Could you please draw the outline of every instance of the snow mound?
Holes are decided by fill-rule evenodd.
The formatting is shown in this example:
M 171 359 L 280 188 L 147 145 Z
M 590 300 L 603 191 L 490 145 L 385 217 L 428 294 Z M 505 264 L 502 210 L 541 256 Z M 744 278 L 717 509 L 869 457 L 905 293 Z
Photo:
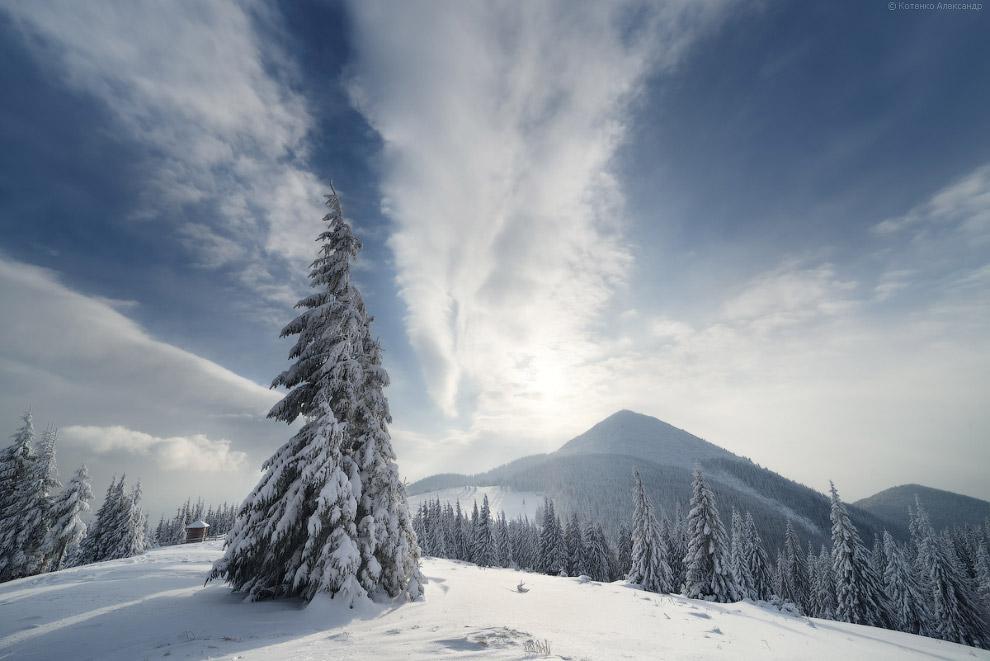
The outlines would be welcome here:
M 319 659 L 570 658 L 574 659 L 739 658 L 784 659 L 990 659 L 990 652 L 891 631 L 792 616 L 754 603 L 716 604 L 644 592 L 622 583 L 599 583 L 524 573 L 505 569 L 482 569 L 466 563 L 436 559 L 425 560 L 423 570 L 428 579 L 426 600 L 401 604 L 362 604 L 354 610 L 323 596 L 308 606 L 298 601 L 248 603 L 221 584 L 202 585 L 211 562 L 221 556 L 219 541 L 160 548 L 138 557 L 80 567 L 0 585 L 0 658 L 27 660 L 56 659 Z M 524 580 L 526 592 L 516 589 Z

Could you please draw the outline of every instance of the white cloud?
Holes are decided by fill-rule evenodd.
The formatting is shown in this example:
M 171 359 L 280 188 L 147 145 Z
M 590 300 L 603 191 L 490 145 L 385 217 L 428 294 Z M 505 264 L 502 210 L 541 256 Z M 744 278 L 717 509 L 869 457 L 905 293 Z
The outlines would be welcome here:
M 886 236 L 911 231 L 920 239 L 924 239 L 934 232 L 947 228 L 957 232 L 970 240 L 975 240 L 984 244 L 990 240 L 990 164 L 978 168 L 940 190 L 928 200 L 914 207 L 902 216 L 887 219 L 875 225 L 873 229 L 877 235 Z
M 724 316 L 728 319 L 749 324 L 755 329 L 764 330 L 793 325 L 822 316 L 830 316 L 846 310 L 855 304 L 852 297 L 856 282 L 838 277 L 833 266 L 829 264 L 806 267 L 788 262 L 772 272 L 761 275 L 745 285 L 742 291 L 724 303 L 722 307 Z
M 624 136 L 629 109 L 647 76 L 674 65 L 698 32 L 714 20 L 716 4 L 691 2 L 659 5 L 631 3 L 402 3 L 356 2 L 351 5 L 356 30 L 353 96 L 358 107 L 383 137 L 385 147 L 384 208 L 395 224 L 390 244 L 395 254 L 399 289 L 408 309 L 407 332 L 419 356 L 431 397 L 449 417 L 468 416 L 478 434 L 489 428 L 531 430 L 568 410 L 559 406 L 585 384 L 574 372 L 598 354 L 596 323 L 629 272 L 631 257 L 624 238 L 623 199 L 612 172 L 612 159 Z
M 29 36 L 40 58 L 72 86 L 103 101 L 128 137 L 148 146 L 158 159 L 152 175 L 154 186 L 145 192 L 145 208 L 135 214 L 136 218 L 178 222 L 178 233 L 201 267 L 233 266 L 243 283 L 274 304 L 285 304 L 284 288 L 274 283 L 268 269 L 272 260 L 291 260 L 301 281 L 321 216 L 321 185 L 305 163 L 306 147 L 304 139 L 313 124 L 302 98 L 280 79 L 293 76 L 284 56 L 257 34 L 252 23 L 252 11 L 265 12 L 265 7 L 222 0 L 181 8 L 156 2 L 96 3 L 68 3 L 39 1 L 4 6 Z M 211 227 L 186 221 L 187 209 L 206 204 L 196 215 L 210 219 Z M 264 13 L 266 23 L 277 23 L 277 15 Z
M 116 452 L 123 452 L 151 458 L 160 469 L 167 471 L 179 470 L 197 472 L 228 472 L 237 471 L 245 467 L 247 456 L 244 452 L 231 449 L 231 441 L 224 439 L 212 440 L 201 434 L 188 436 L 158 437 L 121 426 L 100 427 L 94 426 L 69 426 L 60 430 L 59 441 L 80 446 L 98 455 Z
M 40 424 L 52 422 L 65 427 L 141 429 L 153 440 L 155 463 L 139 455 L 117 454 L 94 463 L 85 446 L 67 446 L 58 450 L 63 472 L 82 462 L 88 462 L 97 482 L 106 481 L 113 472 L 146 477 L 146 496 L 151 504 L 171 507 L 177 498 L 186 498 L 188 485 L 169 481 L 152 485 L 156 471 L 202 457 L 227 470 L 243 469 L 226 483 L 197 485 L 195 491 L 222 499 L 240 497 L 230 489 L 247 489 L 254 469 L 287 436 L 284 426 L 265 420 L 265 413 L 281 396 L 201 357 L 154 338 L 104 300 L 83 295 L 62 285 L 51 272 L 0 257 L 0 309 L 5 317 L 0 329 L 0 415 L 12 429 L 19 413 L 30 406 Z

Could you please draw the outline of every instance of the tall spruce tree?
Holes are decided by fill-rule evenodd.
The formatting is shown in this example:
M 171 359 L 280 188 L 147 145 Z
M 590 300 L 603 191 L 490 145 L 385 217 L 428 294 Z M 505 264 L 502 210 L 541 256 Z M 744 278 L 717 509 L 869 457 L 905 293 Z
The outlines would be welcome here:
M 583 573 L 595 581 L 608 582 L 610 574 L 609 560 L 611 554 L 605 534 L 600 524 L 594 524 L 589 520 L 584 527 L 583 539 L 584 546 L 583 559 Z
M 638 471 L 634 469 L 634 475 L 631 568 L 628 577 L 629 581 L 639 584 L 644 590 L 660 593 L 669 593 L 674 591 L 673 576 L 668 560 L 669 550 L 662 537 L 660 525 L 655 514 L 653 504 L 646 492 Z
M 731 542 L 730 567 L 734 578 L 743 596 L 753 599 L 759 598 L 749 566 L 748 559 L 752 552 L 748 547 L 750 540 L 746 534 L 744 521 L 742 515 L 733 507 L 731 518 Z
M 542 572 L 551 575 L 558 575 L 566 571 L 567 559 L 566 545 L 560 523 L 557 519 L 554 509 L 553 501 L 545 497 L 543 524 L 540 537 L 539 567 Z
M 923 635 L 927 633 L 930 616 L 927 607 L 927 601 L 923 596 L 919 585 L 902 551 L 888 531 L 884 531 L 882 539 L 885 564 L 883 579 L 884 590 L 894 618 L 894 625 L 898 630 L 910 633 Z
M 773 581 L 772 570 L 768 556 L 751 514 L 747 512 L 745 519 L 745 525 L 744 534 L 746 539 L 745 548 L 747 555 L 745 559 L 752 580 L 754 599 L 769 600 L 773 595 Z
M 31 413 L 27 411 L 22 417 L 22 423 L 13 436 L 11 445 L 5 448 L 0 458 L 0 581 L 6 581 L 27 575 L 24 559 L 25 532 L 21 526 L 23 514 L 29 509 L 36 493 L 35 482 L 38 461 L 35 445 L 35 435 Z
M 474 562 L 483 567 L 490 567 L 496 565 L 497 556 L 496 545 L 490 506 L 487 494 L 485 493 L 479 515 L 474 541 Z
M 874 572 L 869 556 L 834 485 L 830 483 L 832 535 L 832 572 L 835 583 L 836 604 L 835 617 L 840 621 L 889 628 L 893 626 L 893 619 L 886 603 L 880 579 Z
M 930 635 L 946 640 L 979 647 L 990 647 L 990 632 L 985 617 L 954 556 L 954 552 L 934 530 L 922 505 L 916 500 L 914 515 L 917 534 L 918 552 L 916 562 L 931 615 Z
M 377 346 L 370 335 L 370 319 L 349 273 L 361 245 L 344 218 L 337 192 L 327 196 L 326 229 L 318 237 L 320 248 L 309 273 L 314 292 L 296 305 L 304 311 L 282 330 L 282 337 L 298 337 L 288 356 L 295 363 L 272 382 L 290 390 L 268 416 L 291 424 L 300 414 L 306 419 L 301 429 L 264 464 L 264 476 L 242 505 L 228 538 L 224 557 L 215 564 L 208 580 L 222 579 L 253 599 L 298 596 L 308 600 L 323 591 L 352 605 L 355 600 L 380 593 L 395 597 L 404 592 L 414 599 L 423 593 L 418 567 L 418 548 L 402 486 L 398 479 L 387 429 L 388 412 L 382 389 L 388 383 Z
M 584 561 L 586 552 L 585 546 L 585 542 L 582 536 L 582 530 L 576 513 L 572 513 L 567 525 L 565 533 L 565 541 L 567 552 L 567 572 L 568 576 L 576 576 L 587 572 Z
M 123 477 L 118 481 L 115 476 L 108 487 L 104 498 L 98 510 L 95 518 L 72 560 L 72 564 L 85 564 L 100 561 L 106 559 L 107 551 L 113 536 L 112 521 L 116 516 L 120 500 L 123 496 Z
M 691 507 L 687 522 L 688 534 L 688 551 L 685 557 L 686 572 L 685 585 L 685 596 L 719 602 L 734 602 L 742 598 L 729 564 L 729 544 L 726 532 L 718 513 L 713 493 L 707 484 L 700 470 L 696 469 L 693 476 Z
M 790 519 L 786 520 L 784 543 L 782 550 L 783 565 L 782 584 L 783 594 L 779 595 L 802 609 L 804 609 L 806 603 L 808 590 L 807 580 L 808 570 L 804 560 L 802 547 Z
M 383 365 L 381 346 L 371 332 L 372 318 L 367 312 L 360 294 L 352 288 L 357 307 L 361 315 L 361 346 L 360 361 L 363 373 L 353 425 L 354 440 L 353 451 L 358 467 L 361 487 L 356 516 L 358 523 L 358 544 L 363 558 L 359 575 L 363 587 L 369 594 L 393 597 L 404 593 L 414 600 L 423 595 L 423 582 L 419 567 L 419 547 L 411 524 L 405 488 L 400 478 L 388 426 L 392 420 L 384 390 L 389 384 L 389 376 Z M 332 213 L 342 218 L 339 200 L 334 194 L 331 207 Z M 444 545 L 451 543 L 444 534 Z
M 51 513 L 52 518 L 42 548 L 47 570 L 56 571 L 63 567 L 67 559 L 71 557 L 75 549 L 86 535 L 87 525 L 82 518 L 89 509 L 93 494 L 87 469 L 85 464 L 78 469 L 73 477 L 55 500 Z

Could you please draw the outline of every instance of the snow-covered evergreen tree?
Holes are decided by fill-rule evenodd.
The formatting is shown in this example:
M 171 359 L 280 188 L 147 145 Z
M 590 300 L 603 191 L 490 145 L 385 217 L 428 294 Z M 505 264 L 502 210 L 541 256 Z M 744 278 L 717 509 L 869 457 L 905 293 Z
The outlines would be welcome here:
M 500 567 L 509 567 L 513 564 L 512 548 L 509 536 L 509 529 L 506 516 L 504 511 L 499 513 L 495 527 L 495 538 L 496 564 Z
M 562 529 L 554 510 L 553 501 L 546 497 L 544 505 L 544 514 L 540 540 L 540 570 L 544 573 L 552 575 L 558 575 L 566 571 L 567 561 L 567 551 Z
M 745 526 L 744 533 L 746 540 L 744 547 L 747 553 L 745 560 L 747 564 L 752 582 L 754 598 L 761 600 L 770 600 L 773 595 L 773 582 L 772 571 L 766 551 L 751 514 L 747 512 L 745 519 Z
M 22 564 L 19 559 L 23 546 L 23 534 L 20 526 L 22 514 L 28 506 L 29 495 L 34 491 L 29 487 L 36 472 L 37 458 L 34 445 L 35 435 L 31 413 L 27 411 L 22 417 L 22 424 L 13 436 L 11 445 L 5 448 L 0 458 L 0 581 L 5 581 L 24 576 Z
M 923 586 L 924 593 L 932 618 L 928 634 L 942 639 L 979 647 L 990 647 L 990 634 L 985 616 L 953 556 L 954 552 L 933 529 L 925 511 L 917 500 L 913 520 L 918 548 L 916 562 Z
M 71 557 L 75 549 L 86 535 L 87 526 L 82 517 L 89 509 L 93 495 L 87 468 L 83 464 L 56 499 L 51 512 L 51 524 L 48 529 L 42 549 L 48 571 L 56 571 L 62 568 L 67 559 Z
M 584 550 L 583 555 L 583 573 L 595 581 L 608 582 L 610 573 L 609 558 L 611 554 L 605 534 L 600 524 L 596 525 L 589 521 L 585 525 L 583 537 Z
M 357 505 L 354 488 L 359 481 L 357 466 L 344 454 L 346 424 L 338 421 L 331 405 L 332 392 L 323 391 L 319 412 L 312 415 L 292 439 L 278 450 L 264 465 L 265 475 L 243 504 L 227 542 L 224 557 L 215 564 L 209 579 L 221 578 L 253 600 L 291 596 L 310 599 L 323 590 L 349 604 L 368 595 L 356 576 L 361 564 L 361 554 L 356 542 L 357 532 L 355 518 Z M 327 369 L 337 378 L 346 378 L 348 371 Z
M 30 414 L 25 414 L 21 429 L 14 435 L 14 442 L 0 462 L 0 480 L 7 491 L 0 527 L 0 580 L 29 576 L 45 571 L 45 558 L 42 547 L 47 533 L 55 491 L 62 485 L 58 482 L 55 454 L 56 431 L 52 427 L 45 431 L 39 443 L 35 441 Z
M 644 590 L 661 593 L 674 592 L 673 577 L 668 561 L 669 550 L 664 543 L 660 527 L 655 514 L 653 504 L 646 492 L 638 471 L 634 471 L 634 477 L 632 533 L 631 569 L 627 578 L 631 582 L 639 584 Z
M 686 567 L 685 596 L 719 602 L 734 602 L 742 598 L 729 564 L 729 542 L 715 504 L 714 494 L 706 483 L 700 470 L 696 469 L 693 477 L 691 507 L 687 522 L 688 534 L 688 551 L 684 560 Z
M 474 541 L 474 548 L 473 555 L 475 563 L 483 567 L 490 567 L 496 565 L 497 553 L 489 500 L 485 493 L 479 515 Z
M 568 559 L 566 569 L 568 576 L 577 576 L 583 573 L 587 573 L 584 562 L 586 552 L 585 545 L 580 524 L 576 513 L 572 513 L 567 525 L 565 533 L 565 541 Z
M 616 570 L 613 575 L 613 580 L 627 576 L 631 570 L 632 560 L 632 550 L 633 544 L 630 529 L 623 523 L 619 529 L 616 544 Z
M 127 508 L 123 513 L 123 538 L 120 546 L 122 555 L 118 557 L 129 557 L 143 553 L 146 549 L 146 531 L 147 517 L 141 505 L 142 493 L 142 487 L 139 479 L 123 504 Z M 202 514 L 202 508 L 199 513 Z
M 802 547 L 790 519 L 786 523 L 784 542 L 782 550 L 783 567 L 782 578 L 782 586 L 783 592 L 780 596 L 796 605 L 800 609 L 804 609 L 808 593 L 807 579 L 808 571 L 804 560 Z
M 71 561 L 75 565 L 91 563 L 106 559 L 108 545 L 113 534 L 110 529 L 118 511 L 120 501 L 123 496 L 123 476 L 118 482 L 115 476 L 108 487 L 104 498 L 97 512 L 95 519 Z
M 889 532 L 884 531 L 882 539 L 884 547 L 883 554 L 885 565 L 883 576 L 884 590 L 894 618 L 894 625 L 898 630 L 910 633 L 926 635 L 930 616 L 927 607 L 927 602 L 903 553 Z
M 748 559 L 752 552 L 748 547 L 749 539 L 746 534 L 744 521 L 742 515 L 733 507 L 731 518 L 731 541 L 730 568 L 733 576 L 743 596 L 753 599 L 759 599 L 749 566 Z
M 867 552 L 861 541 L 858 533 L 851 521 L 844 503 L 840 499 L 834 484 L 830 484 L 832 533 L 832 572 L 835 583 L 836 604 L 835 617 L 840 621 L 890 628 L 894 623 L 886 603 L 880 579 L 874 572 Z
M 368 313 L 357 289 L 351 289 L 361 316 L 362 350 L 359 355 L 363 376 L 353 423 L 353 452 L 360 476 L 360 497 L 357 510 L 358 532 L 358 545 L 362 555 L 359 577 L 364 588 L 369 594 L 381 593 L 388 598 L 404 593 L 413 600 L 423 595 L 423 579 L 419 569 L 419 548 L 412 526 L 405 489 L 399 475 L 388 426 L 392 420 L 384 390 L 389 384 L 389 377 L 383 365 L 381 348 L 371 331 L 372 318 Z M 339 226 L 330 233 L 350 231 L 343 219 L 338 196 L 330 197 L 331 214 L 330 223 Z M 444 528 L 444 547 L 450 545 Z
M 835 583 L 832 571 L 831 555 L 823 544 L 816 560 L 816 572 L 811 588 L 814 599 L 814 616 L 827 619 L 833 619 L 835 615 L 836 602 Z
M 303 312 L 283 329 L 282 337 L 298 337 L 289 354 L 294 363 L 272 382 L 290 390 L 268 415 L 290 424 L 301 414 L 306 420 L 301 429 L 265 463 L 263 479 L 243 503 L 228 538 L 224 557 L 215 564 L 209 580 L 221 578 L 253 599 L 294 596 L 310 599 L 321 591 L 349 602 L 382 592 L 393 598 L 404 592 L 414 599 L 423 593 L 418 567 L 418 548 L 402 485 L 397 476 L 387 425 L 390 419 L 383 389 L 389 380 L 381 364 L 380 350 L 370 334 L 371 320 L 350 277 L 351 265 L 361 247 L 343 214 L 337 193 L 327 196 L 326 230 L 319 235 L 320 248 L 309 275 L 315 292 L 298 303 Z

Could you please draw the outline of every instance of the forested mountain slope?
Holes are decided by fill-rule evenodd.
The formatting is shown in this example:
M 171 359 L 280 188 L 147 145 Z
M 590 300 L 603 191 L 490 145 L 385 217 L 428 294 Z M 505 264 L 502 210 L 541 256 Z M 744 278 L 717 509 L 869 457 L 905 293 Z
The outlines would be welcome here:
M 690 496 L 690 475 L 694 465 L 700 466 L 715 489 L 722 518 L 728 522 L 732 507 L 751 512 L 768 547 L 775 548 L 781 541 L 787 520 L 791 518 L 800 537 L 816 547 L 827 540 L 830 529 L 828 500 L 823 494 L 791 480 L 676 427 L 652 417 L 625 410 L 615 413 L 550 454 L 524 457 L 479 475 L 444 474 L 426 478 L 409 486 L 410 494 L 421 494 L 459 486 L 499 486 L 518 491 L 542 493 L 554 499 L 559 513 L 575 512 L 599 521 L 613 532 L 630 518 L 632 471 L 637 467 L 651 496 L 668 517 L 683 513 Z M 871 545 L 873 535 L 887 528 L 898 538 L 906 536 L 906 515 L 899 520 L 883 521 L 867 511 L 853 507 L 849 510 L 866 543 Z
M 932 524 L 938 529 L 960 525 L 981 525 L 990 515 L 990 502 L 956 493 L 914 484 L 908 484 L 890 488 L 856 502 L 856 506 L 891 524 L 902 521 L 907 517 L 908 507 L 915 507 L 915 498 L 919 498 L 928 513 Z

